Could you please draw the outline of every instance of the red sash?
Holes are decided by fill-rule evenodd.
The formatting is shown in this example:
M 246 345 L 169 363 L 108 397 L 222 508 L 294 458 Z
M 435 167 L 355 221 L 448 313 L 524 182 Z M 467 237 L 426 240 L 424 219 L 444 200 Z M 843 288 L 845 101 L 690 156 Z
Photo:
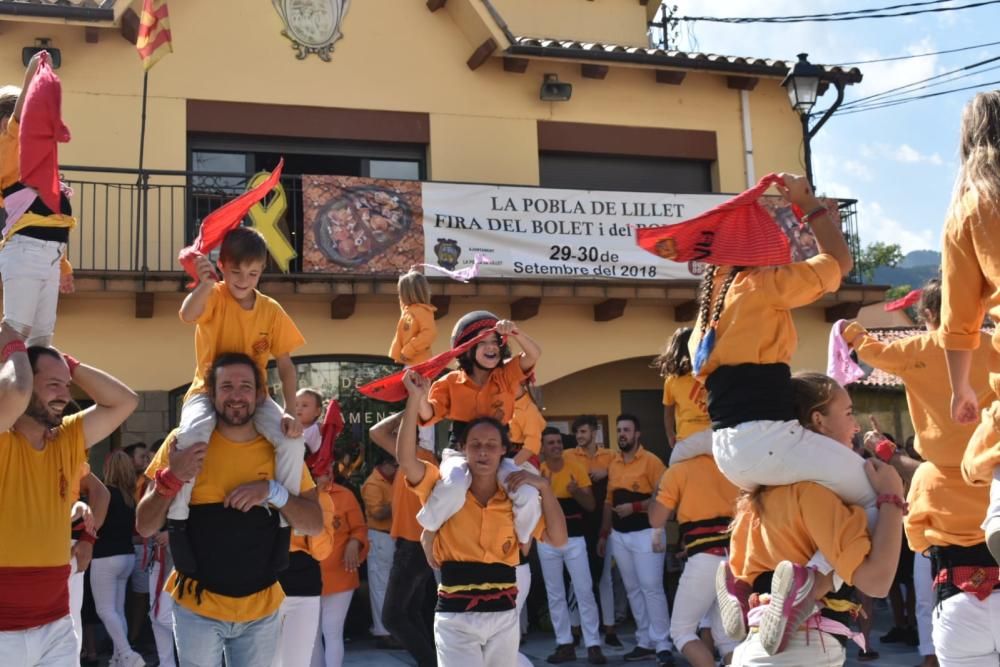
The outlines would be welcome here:
M 0 567 L 0 631 L 14 631 L 30 629 L 53 622 L 69 614 L 69 592 L 68 581 L 70 574 L 70 566 L 68 565 L 49 567 Z

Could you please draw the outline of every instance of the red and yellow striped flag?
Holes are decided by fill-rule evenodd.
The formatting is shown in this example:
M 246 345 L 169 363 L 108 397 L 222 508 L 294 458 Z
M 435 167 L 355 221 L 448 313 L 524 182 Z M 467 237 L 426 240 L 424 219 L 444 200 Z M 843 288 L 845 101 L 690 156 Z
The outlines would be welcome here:
M 162 57 L 173 50 L 169 22 L 169 15 L 166 0 L 144 0 L 137 40 L 136 47 L 143 64 L 144 69 L 148 71 Z

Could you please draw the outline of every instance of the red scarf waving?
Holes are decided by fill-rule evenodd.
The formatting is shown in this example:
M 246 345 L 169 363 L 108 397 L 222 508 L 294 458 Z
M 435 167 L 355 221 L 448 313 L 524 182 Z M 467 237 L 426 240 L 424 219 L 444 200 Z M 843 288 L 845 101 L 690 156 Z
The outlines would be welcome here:
M 430 380 L 434 379 L 456 358 L 496 331 L 495 326 L 484 330 L 476 336 L 455 348 L 440 354 L 426 361 L 364 385 L 358 388 L 359 392 L 368 397 L 381 401 L 393 403 L 405 400 L 408 395 L 402 380 L 407 371 L 411 370 Z
M 39 64 L 36 72 L 29 83 L 25 96 L 19 132 L 19 158 L 20 182 L 36 190 L 40 199 L 51 210 L 58 213 L 60 209 L 60 191 L 58 167 L 58 142 L 67 143 L 70 139 L 69 129 L 63 124 L 61 117 L 61 82 L 47 61 L 43 59 Z
M 257 186 L 232 200 L 209 214 L 202 220 L 199 233 L 193 244 L 182 249 L 178 258 L 184 269 L 193 279 L 189 287 L 196 286 L 199 282 L 194 262 L 197 254 L 206 255 L 221 244 L 226 234 L 240 225 L 252 207 L 263 199 L 277 184 L 281 176 L 284 162 L 283 157 L 267 179 Z
M 917 289 L 911 291 L 904 296 L 893 301 L 889 302 L 884 305 L 884 311 L 889 312 L 906 309 L 918 303 L 922 295 L 923 291 L 922 289 Z
M 640 247 L 663 258 L 679 262 L 697 261 L 722 266 L 771 266 L 789 264 L 792 260 L 789 238 L 758 200 L 771 186 L 782 181 L 777 174 L 772 173 L 762 178 L 756 186 L 696 217 L 680 223 L 638 229 L 636 239 Z M 793 206 L 796 216 L 801 219 L 801 212 Z
M 314 478 L 327 475 L 334 460 L 334 443 L 344 428 L 345 424 L 338 401 L 330 400 L 321 430 L 322 438 L 320 446 L 316 452 L 308 453 L 305 459 L 307 466 Z

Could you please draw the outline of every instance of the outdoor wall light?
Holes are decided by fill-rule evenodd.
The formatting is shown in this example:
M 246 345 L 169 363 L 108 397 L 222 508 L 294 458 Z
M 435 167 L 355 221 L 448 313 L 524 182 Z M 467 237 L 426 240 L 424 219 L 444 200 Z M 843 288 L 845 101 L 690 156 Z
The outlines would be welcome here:
M 557 74 L 545 74 L 541 87 L 539 96 L 541 101 L 558 102 L 567 101 L 571 98 L 572 92 L 572 84 L 559 81 Z
M 34 55 L 42 50 L 47 51 L 50 55 L 53 69 L 59 69 L 61 65 L 61 53 L 59 49 L 50 46 L 51 40 L 47 38 L 36 38 L 34 47 L 22 47 L 22 63 L 26 67 Z

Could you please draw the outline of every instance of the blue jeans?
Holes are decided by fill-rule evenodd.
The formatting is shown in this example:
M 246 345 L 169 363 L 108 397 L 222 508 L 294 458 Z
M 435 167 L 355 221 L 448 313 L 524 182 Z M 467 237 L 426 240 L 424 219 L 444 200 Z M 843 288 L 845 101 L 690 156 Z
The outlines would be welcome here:
M 219 667 L 224 652 L 227 664 L 236 667 L 270 667 L 276 652 L 279 629 L 278 612 L 254 621 L 243 623 L 224 622 L 199 615 L 179 605 L 175 605 L 173 613 L 175 638 L 178 649 L 178 658 L 181 667 Z

